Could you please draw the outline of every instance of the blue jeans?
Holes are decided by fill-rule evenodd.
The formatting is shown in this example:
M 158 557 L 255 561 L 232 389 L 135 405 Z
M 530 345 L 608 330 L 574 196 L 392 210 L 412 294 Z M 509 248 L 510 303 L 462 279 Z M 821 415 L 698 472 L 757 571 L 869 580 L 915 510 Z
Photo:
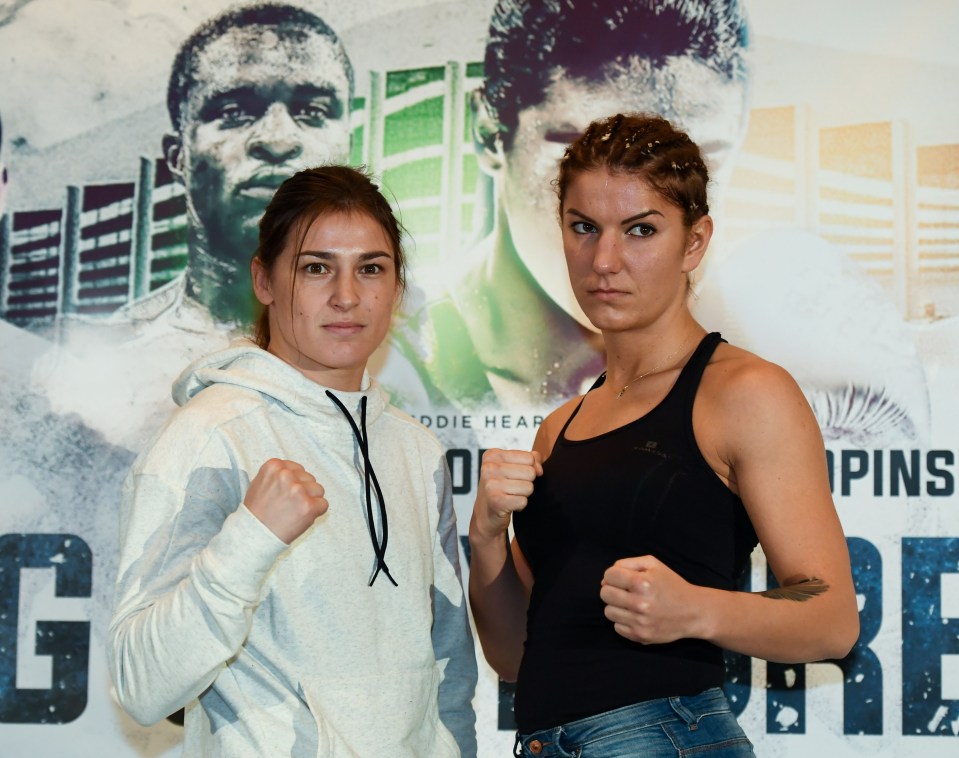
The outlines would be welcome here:
M 694 696 L 671 697 L 646 701 L 529 734 L 518 734 L 515 755 L 530 758 L 674 758 L 688 756 L 708 755 L 712 758 L 756 758 L 751 744 L 732 713 L 722 689 L 714 688 Z

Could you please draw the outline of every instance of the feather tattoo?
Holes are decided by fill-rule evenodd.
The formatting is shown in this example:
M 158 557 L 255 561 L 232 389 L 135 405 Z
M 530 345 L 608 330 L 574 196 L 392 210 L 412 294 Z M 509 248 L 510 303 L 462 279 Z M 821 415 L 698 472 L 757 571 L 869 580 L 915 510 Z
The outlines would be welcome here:
M 760 593 L 761 595 L 775 599 L 784 599 L 802 602 L 823 593 L 829 589 L 829 585 L 823 581 L 815 577 L 811 577 L 788 585 L 767 590 Z

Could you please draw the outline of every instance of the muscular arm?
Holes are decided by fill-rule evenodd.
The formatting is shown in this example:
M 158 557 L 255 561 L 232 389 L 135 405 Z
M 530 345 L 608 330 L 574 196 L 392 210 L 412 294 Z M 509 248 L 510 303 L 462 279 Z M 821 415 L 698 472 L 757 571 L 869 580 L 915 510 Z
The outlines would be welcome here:
M 776 366 L 753 360 L 732 375 L 723 418 L 728 422 L 728 446 L 725 451 L 739 492 L 780 588 L 757 594 L 736 594 L 714 598 L 711 639 L 727 649 L 779 662 L 797 662 L 842 657 L 853 647 L 859 631 L 857 607 L 845 537 L 830 494 L 824 447 L 816 421 L 798 386 L 786 372 Z
M 490 450 L 484 454 L 477 499 L 475 503 L 469 529 L 471 553 L 469 587 L 470 604 L 483 652 L 490 666 L 506 681 L 515 681 L 522 656 L 526 632 L 526 615 L 533 578 L 516 540 L 509 542 L 508 529 L 514 511 L 525 509 L 528 496 L 532 493 L 536 477 L 542 472 L 541 463 L 551 450 L 556 417 L 565 411 L 561 408 L 549 417 L 539 429 L 531 452 Z
M 519 553 L 518 546 L 508 544 L 506 536 L 489 539 L 474 537 L 472 527 L 470 533 L 471 559 L 470 564 L 469 597 L 477 632 L 486 660 L 501 678 L 507 681 L 515 681 L 518 673 L 526 631 L 526 611 L 529 600 L 529 588 L 521 578 L 522 572 L 517 569 L 514 552 Z
M 620 561 L 607 572 L 604 600 L 613 607 L 612 617 L 622 635 L 645 642 L 660 642 L 681 637 L 703 638 L 729 650 L 777 662 L 803 662 L 846 656 L 858 636 L 858 614 L 846 542 L 829 490 L 824 448 L 815 420 L 798 386 L 784 370 L 748 355 L 709 367 L 693 414 L 697 437 L 706 458 L 741 496 L 780 589 L 757 593 L 730 592 L 690 585 L 650 556 Z

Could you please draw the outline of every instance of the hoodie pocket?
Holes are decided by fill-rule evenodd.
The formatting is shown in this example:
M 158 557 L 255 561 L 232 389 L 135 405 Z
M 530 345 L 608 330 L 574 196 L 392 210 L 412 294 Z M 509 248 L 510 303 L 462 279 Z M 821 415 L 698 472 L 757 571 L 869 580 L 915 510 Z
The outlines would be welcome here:
M 369 676 L 318 682 L 307 694 L 307 700 L 316 717 L 320 734 L 324 732 L 331 747 L 330 755 L 338 758 L 388 755 L 392 758 L 456 758 L 460 754 L 453 737 L 439 719 L 438 706 L 438 688 L 441 676 L 436 666 L 426 670 L 398 671 Z

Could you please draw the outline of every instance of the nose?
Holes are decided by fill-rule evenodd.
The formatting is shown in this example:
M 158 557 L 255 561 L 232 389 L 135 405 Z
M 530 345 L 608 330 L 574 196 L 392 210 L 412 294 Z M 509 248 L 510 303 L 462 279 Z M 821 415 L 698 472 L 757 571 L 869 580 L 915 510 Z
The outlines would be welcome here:
M 279 164 L 299 157 L 304 150 L 299 127 L 283 103 L 273 102 L 257 122 L 248 142 L 248 149 L 251 156 L 265 162 Z
M 349 310 L 357 305 L 359 299 L 355 281 L 350 273 L 346 272 L 339 272 L 334 280 L 330 303 L 334 309 L 344 311 Z
M 595 243 L 593 258 L 593 271 L 599 274 L 609 274 L 616 273 L 621 267 L 621 235 L 614 231 L 601 233 Z

